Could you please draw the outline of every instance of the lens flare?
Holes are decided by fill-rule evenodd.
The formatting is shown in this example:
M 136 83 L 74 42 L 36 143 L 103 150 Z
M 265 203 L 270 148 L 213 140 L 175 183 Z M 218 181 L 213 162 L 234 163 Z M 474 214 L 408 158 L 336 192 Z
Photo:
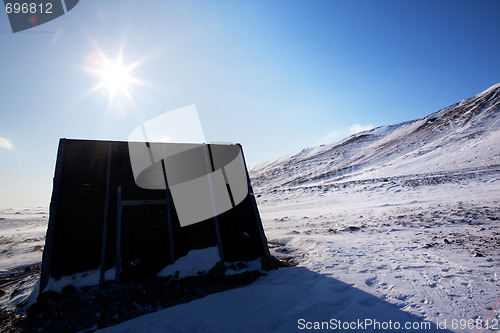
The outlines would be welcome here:
M 126 65 L 121 53 L 115 59 L 111 59 L 103 53 L 99 51 L 90 53 L 86 58 L 85 63 L 85 71 L 89 74 L 94 76 L 98 79 L 98 83 L 92 88 L 91 93 L 96 92 L 101 92 L 108 96 L 108 105 L 112 103 L 114 99 L 117 95 L 123 95 L 132 103 L 131 89 L 134 84 L 143 83 L 131 75 L 131 71 L 138 65 L 134 63 Z
M 122 63 L 122 62 L 119 58 L 118 60 L 110 61 L 107 63 L 99 74 L 101 78 L 100 85 L 104 88 L 108 90 L 111 94 L 115 94 L 118 91 L 125 92 L 129 86 L 132 81 L 132 77 L 130 76 L 129 71 Z

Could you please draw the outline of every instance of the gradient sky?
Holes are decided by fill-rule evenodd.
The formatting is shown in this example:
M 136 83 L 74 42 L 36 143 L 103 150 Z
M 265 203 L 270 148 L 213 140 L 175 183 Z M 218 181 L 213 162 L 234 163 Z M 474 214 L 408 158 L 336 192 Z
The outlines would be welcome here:
M 200 0 L 168 1 L 84 0 L 68 13 L 39 27 L 12 34 L 6 13 L 0 13 L 0 207 L 48 206 L 50 199 L 58 141 L 60 137 L 114 140 L 126 140 L 131 131 L 142 122 L 170 110 L 196 103 L 207 141 L 241 142 L 248 164 L 272 159 L 321 143 L 331 142 L 365 128 L 416 119 L 480 92 L 500 81 L 500 0 L 367 1 L 355 0 Z M 143 82 L 130 87 L 131 102 L 120 93 L 111 101 L 104 90 L 91 92 L 99 80 L 85 71 L 86 58 L 100 50 L 111 59 L 123 54 L 124 64 L 136 64 L 130 75 Z

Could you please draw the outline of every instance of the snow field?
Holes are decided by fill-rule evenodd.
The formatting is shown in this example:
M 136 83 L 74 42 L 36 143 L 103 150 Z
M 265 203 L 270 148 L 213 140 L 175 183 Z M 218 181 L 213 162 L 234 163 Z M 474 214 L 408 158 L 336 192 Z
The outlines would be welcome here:
M 435 324 L 445 321 L 449 323 L 453 320 L 485 320 L 491 317 L 500 320 L 499 310 L 494 311 L 500 297 L 500 224 L 500 191 L 497 175 L 488 175 L 472 179 L 457 179 L 446 183 L 415 186 L 403 186 L 382 180 L 370 183 L 351 183 L 348 187 L 320 188 L 299 188 L 263 194 L 259 198 L 261 214 L 265 217 L 263 223 L 274 254 L 282 258 L 292 256 L 300 266 L 325 276 L 329 276 L 375 296 L 378 302 L 388 303 L 407 313 Z M 478 332 L 467 328 L 456 332 Z M 378 306 L 376 302 L 373 306 L 375 311 Z
M 273 332 L 301 332 L 322 324 L 324 331 L 379 332 L 477 332 L 481 329 L 452 327 L 452 323 L 500 320 L 500 312 L 496 307 L 500 298 L 500 224 L 500 200 L 499 175 L 492 172 L 468 176 L 452 173 L 414 177 L 402 177 L 280 190 L 272 192 L 257 192 L 259 207 L 272 255 L 297 263 L 296 267 L 270 272 L 251 285 L 216 294 L 128 321 L 98 332 L 212 332 L 221 331 L 244 332 L 266 331 Z M 28 211 L 2 210 L 0 219 L 3 240 L 2 269 L 4 273 L 22 265 L 40 263 L 41 251 L 31 251 L 39 242 L 42 247 L 46 226 L 46 211 Z M 26 301 L 39 279 L 35 276 L 26 281 L 17 291 L 8 289 L 0 300 L 5 307 L 14 308 L 21 301 Z M 215 259 L 215 248 L 199 252 L 200 258 Z M 181 270 L 188 269 L 190 258 L 186 258 Z M 355 325 L 346 330 L 343 325 Z M 483 333 L 496 329 L 482 329 Z
M 41 258 L 45 241 L 45 235 L 47 227 L 48 216 L 47 209 L 39 208 L 34 209 L 4 209 L 0 210 L 0 257 L 1 261 L 0 268 L 0 274 L 5 273 L 6 271 L 36 263 L 41 262 Z
M 424 177 L 349 183 L 332 187 L 307 187 L 278 191 L 257 193 L 259 206 L 272 255 L 295 262 L 298 266 L 272 271 L 249 286 L 216 294 L 126 322 L 98 332 L 220 332 L 297 332 L 310 331 L 355 332 L 497 332 L 500 311 L 496 308 L 500 297 L 500 246 L 499 242 L 500 198 L 498 175 L 490 174 L 469 178 L 446 173 L 447 182 L 435 182 Z M 489 329 L 480 327 L 486 320 L 490 323 Z

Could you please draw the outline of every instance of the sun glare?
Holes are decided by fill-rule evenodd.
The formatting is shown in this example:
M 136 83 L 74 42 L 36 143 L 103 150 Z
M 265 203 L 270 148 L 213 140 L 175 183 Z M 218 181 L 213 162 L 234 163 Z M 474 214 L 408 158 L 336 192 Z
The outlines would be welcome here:
M 132 77 L 131 77 L 127 68 L 123 66 L 122 61 L 118 60 L 113 61 L 109 61 L 103 68 L 100 74 L 101 78 L 100 85 L 104 88 L 108 90 L 111 94 L 115 94 L 118 91 L 122 92 L 126 92 L 128 87 L 132 81 Z
M 131 75 L 131 71 L 138 66 L 138 62 L 126 65 L 120 53 L 120 55 L 115 59 L 111 59 L 101 52 L 93 52 L 86 57 L 85 70 L 90 74 L 98 78 L 98 82 L 89 93 L 100 92 L 106 95 L 108 99 L 108 105 L 112 103 L 115 97 L 122 95 L 127 98 L 129 102 L 133 103 L 132 97 L 130 92 L 132 85 L 142 83 Z

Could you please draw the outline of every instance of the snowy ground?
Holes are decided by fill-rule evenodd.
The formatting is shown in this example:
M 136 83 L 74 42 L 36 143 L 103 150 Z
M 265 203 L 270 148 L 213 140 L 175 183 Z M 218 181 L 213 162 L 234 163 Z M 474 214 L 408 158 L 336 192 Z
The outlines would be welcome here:
M 299 265 L 325 276 L 332 277 L 377 297 L 379 301 L 392 304 L 405 312 L 435 323 L 458 320 L 458 328 L 466 321 L 484 320 L 493 316 L 497 321 L 500 317 L 499 309 L 493 313 L 500 299 L 500 174 L 489 174 L 470 179 L 451 178 L 445 183 L 418 185 L 428 183 L 419 178 L 402 177 L 387 181 L 367 183 L 354 182 L 346 186 L 318 189 L 295 190 L 265 194 L 260 197 L 260 208 L 265 220 L 265 226 L 270 242 L 279 245 L 275 250 L 297 258 Z M 474 328 L 463 331 L 480 331 Z
M 265 230 L 274 254 L 279 257 L 293 257 L 298 266 L 269 273 L 250 286 L 213 295 L 123 323 L 101 332 L 218 332 L 222 331 L 241 332 L 271 331 L 278 332 L 308 331 L 319 327 L 325 331 L 352 332 L 499 332 L 500 270 L 500 174 L 495 171 L 472 176 L 410 177 L 353 182 L 327 187 L 302 188 L 258 194 L 258 200 Z M 481 327 L 486 321 L 489 327 Z
M 47 209 L 39 208 L 33 209 L 6 209 L 0 210 L 0 256 L 1 260 L 0 273 L 40 261 L 45 239 L 45 234 L 47 226 Z
M 128 321 L 98 332 L 266 332 L 300 332 L 322 327 L 324 331 L 344 332 L 500 332 L 500 223 L 500 172 L 492 170 L 471 175 L 445 174 L 358 181 L 322 186 L 306 187 L 256 194 L 272 253 L 280 258 L 292 257 L 298 266 L 271 272 L 251 285 L 216 294 Z M 36 246 L 42 245 L 46 224 L 45 211 L 3 211 L 1 215 L 1 272 L 40 261 L 41 253 Z M 15 305 L 8 293 L 1 297 L 2 304 Z M 480 328 L 488 320 L 489 328 Z
M 35 271 L 31 272 L 23 272 L 27 266 L 32 266 L 41 262 L 47 225 L 48 209 L 40 208 L 35 208 L 29 209 L 0 209 L 0 306 L 11 309 L 15 309 L 20 302 L 25 302 L 27 298 L 35 287 L 39 278 Z M 15 277 L 11 275 L 17 273 Z

